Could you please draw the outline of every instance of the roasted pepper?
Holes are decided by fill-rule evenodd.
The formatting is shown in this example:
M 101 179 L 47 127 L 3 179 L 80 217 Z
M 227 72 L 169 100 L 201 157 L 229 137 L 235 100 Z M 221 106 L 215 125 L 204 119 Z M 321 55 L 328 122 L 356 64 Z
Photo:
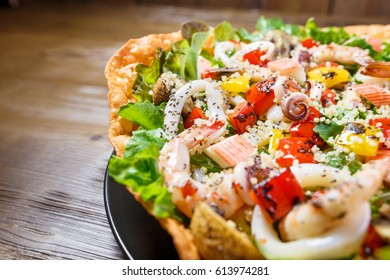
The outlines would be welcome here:
M 278 129 L 272 129 L 269 145 L 269 152 L 274 151 L 277 149 L 280 139 L 286 138 L 291 136 L 290 135 L 289 132 L 284 130 Z
M 372 126 L 364 126 L 363 124 L 350 122 L 352 123 L 347 123 L 344 129 L 341 134 L 336 137 L 336 143 L 343 146 L 347 148 L 351 151 L 358 155 L 367 156 L 375 156 L 377 152 L 379 146 L 379 142 L 378 135 L 382 134 L 382 130 L 376 127 Z
M 249 86 L 249 77 L 243 76 L 239 76 L 237 77 L 231 77 L 222 82 L 221 87 L 224 91 L 232 93 L 246 92 L 248 90 Z
M 308 77 L 309 80 L 326 83 L 325 84 L 327 88 L 337 88 L 341 86 L 342 86 L 350 81 L 350 75 L 348 71 L 344 69 L 336 67 L 319 67 L 312 70 L 307 73 Z

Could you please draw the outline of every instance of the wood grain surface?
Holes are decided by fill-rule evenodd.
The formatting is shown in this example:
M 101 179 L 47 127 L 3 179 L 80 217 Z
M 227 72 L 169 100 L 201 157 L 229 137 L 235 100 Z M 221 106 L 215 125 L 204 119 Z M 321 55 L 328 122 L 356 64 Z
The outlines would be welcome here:
M 108 224 L 103 201 L 103 180 L 106 166 L 112 150 L 107 138 L 108 122 L 107 90 L 103 70 L 108 58 L 128 39 L 153 33 L 177 31 L 181 22 L 191 19 L 203 19 L 213 25 L 225 19 L 236 25 L 252 29 L 256 20 L 260 14 L 258 10 L 211 10 L 188 8 L 132 6 L 121 5 L 105 6 L 73 5 L 49 6 L 26 5 L 16 9 L 0 9 L 0 210 L 0 259 L 120 259 L 124 258 L 115 240 Z M 319 24 L 386 23 L 386 18 L 372 18 L 324 17 L 318 16 Z M 266 13 L 267 16 L 282 16 L 285 20 L 295 23 L 304 23 L 308 15 Z

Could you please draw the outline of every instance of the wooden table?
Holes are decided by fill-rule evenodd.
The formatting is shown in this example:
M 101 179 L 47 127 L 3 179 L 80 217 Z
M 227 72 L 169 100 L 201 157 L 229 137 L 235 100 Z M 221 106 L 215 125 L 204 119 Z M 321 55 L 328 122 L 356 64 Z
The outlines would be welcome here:
M 0 254 L 0 259 L 120 259 L 124 258 L 115 240 L 108 224 L 103 201 L 103 180 L 106 166 L 112 150 L 107 138 L 108 120 L 108 109 L 106 97 L 106 83 L 103 73 L 104 66 L 111 55 L 130 37 L 137 37 L 155 32 L 167 32 L 178 30 L 181 22 L 190 19 L 201 18 L 214 25 L 224 19 L 251 30 L 260 13 L 256 10 L 247 11 L 225 10 L 207 10 L 169 7 L 64 5 L 60 6 L 34 6 L 0 10 Z M 371 19 L 329 18 L 319 17 L 318 22 L 322 24 L 342 24 L 376 22 L 387 22 L 380 18 Z M 309 15 L 283 15 L 286 20 L 302 24 Z M 269 12 L 267 16 L 280 16 Z

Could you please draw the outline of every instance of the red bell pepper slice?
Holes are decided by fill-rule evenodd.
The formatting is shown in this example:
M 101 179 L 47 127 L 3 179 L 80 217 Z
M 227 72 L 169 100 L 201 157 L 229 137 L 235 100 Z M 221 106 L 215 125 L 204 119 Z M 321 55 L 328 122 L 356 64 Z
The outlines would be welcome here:
M 321 114 L 317 109 L 313 107 L 309 107 L 307 116 L 303 119 L 299 121 L 293 123 L 291 127 L 290 128 L 290 133 L 291 137 L 303 137 L 307 138 L 314 144 L 321 148 L 325 146 L 325 141 L 315 132 L 313 130 L 316 125 L 316 123 L 314 119 L 318 118 L 319 119 L 321 118 Z
M 374 126 L 375 126 L 382 129 L 383 131 L 383 136 L 385 137 L 386 141 L 390 141 L 390 119 L 384 118 L 380 118 L 376 119 L 372 119 L 369 121 L 369 125 Z M 384 144 L 386 143 L 381 143 L 379 149 L 390 149 Z M 379 126 L 378 124 L 380 123 L 381 125 Z
M 337 104 L 336 97 L 337 95 L 333 90 L 327 89 L 322 93 L 320 100 L 323 107 L 326 107 L 332 104 Z
M 194 188 L 190 182 L 188 180 L 185 185 L 180 188 L 181 191 L 184 198 L 187 198 L 189 195 L 190 197 L 192 196 L 197 192 L 197 188 Z
M 194 107 L 194 108 L 187 118 L 183 121 L 184 128 L 188 129 L 189 128 L 193 125 L 194 125 L 195 120 L 199 118 L 203 119 L 207 119 L 207 118 L 202 109 L 198 107 Z
M 294 160 L 298 160 L 299 163 L 315 163 L 314 155 L 312 149 L 313 145 L 309 138 L 303 137 L 291 137 L 289 138 L 284 138 L 279 140 L 278 146 L 276 150 L 277 154 L 276 161 L 280 167 L 288 167 L 293 165 Z
M 234 113 L 228 114 L 228 118 L 231 124 L 235 130 L 238 134 L 241 134 L 247 131 L 247 127 L 251 127 L 255 125 L 257 121 L 257 117 L 254 110 L 251 105 L 251 104 L 246 102 L 242 102 L 235 107 L 233 112 Z
M 308 49 L 312 48 L 313 47 L 317 47 L 319 44 L 311 38 L 308 38 L 306 39 L 301 42 L 302 46 Z
M 259 65 L 261 67 L 266 67 L 268 62 L 270 62 L 266 59 L 265 59 L 260 58 L 267 53 L 258 49 L 252 51 L 247 53 L 243 56 L 243 58 L 244 62 L 246 60 L 251 64 L 255 65 Z
M 251 195 L 254 200 L 261 208 L 267 219 L 270 223 L 274 223 L 285 216 L 292 209 L 294 205 L 305 201 L 305 197 L 304 192 L 294 175 L 288 167 L 284 172 L 277 176 L 256 185 Z
M 274 91 L 272 88 L 276 81 L 276 78 L 270 78 L 268 80 L 254 84 L 249 88 L 245 95 L 246 100 L 251 104 L 257 116 L 262 117 L 266 114 L 269 109 L 276 103 L 274 102 L 275 96 Z

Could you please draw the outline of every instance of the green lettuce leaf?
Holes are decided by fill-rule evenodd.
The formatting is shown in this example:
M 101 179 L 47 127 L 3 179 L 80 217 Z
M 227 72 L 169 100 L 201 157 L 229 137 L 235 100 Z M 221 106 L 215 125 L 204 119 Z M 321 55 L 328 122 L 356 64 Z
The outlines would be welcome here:
M 216 41 L 219 42 L 231 40 L 239 40 L 239 36 L 236 33 L 236 31 L 230 23 L 226 21 L 223 21 L 216 26 L 214 30 L 214 36 Z
M 124 155 L 125 158 L 129 158 L 133 157 L 139 153 L 149 148 L 149 146 L 156 146 L 160 150 L 166 142 L 166 138 L 164 133 L 162 129 L 157 129 L 153 130 L 140 130 L 134 131 L 132 137 L 128 140 Z
M 291 24 L 286 24 L 282 19 L 278 18 L 266 18 L 262 16 L 258 19 L 258 20 L 256 24 L 256 28 L 262 35 L 272 30 L 280 30 L 285 32 L 288 34 L 297 36 L 301 34 L 301 30 L 300 26 Z
M 344 42 L 344 45 L 349 46 L 358 47 L 365 50 L 368 50 L 371 57 L 375 56 L 378 52 L 374 50 L 370 44 L 365 40 L 361 38 L 355 37 L 351 37 L 348 41 Z
M 108 168 L 110 174 L 117 182 L 131 187 L 134 191 L 138 192 L 142 192 L 142 188 L 151 184 L 157 180 L 159 180 L 161 176 L 158 171 L 157 163 L 156 159 L 158 158 L 159 150 L 155 144 L 149 144 L 147 149 L 144 149 L 135 154 L 132 151 L 133 157 L 125 157 L 121 158 L 114 155 L 110 160 Z
M 301 37 L 307 38 L 311 38 L 321 43 L 322 44 L 329 44 L 333 42 L 337 44 L 342 44 L 350 38 L 350 35 L 342 28 L 334 27 L 330 27 L 324 30 L 318 27 L 313 18 L 310 18 L 306 23 L 305 27 L 301 35 Z
M 373 48 L 367 41 L 362 38 L 352 35 L 348 34 L 343 28 L 335 27 L 331 27 L 324 29 L 319 28 L 312 17 L 306 23 L 305 27 L 301 35 L 304 39 L 309 37 L 323 44 L 329 44 L 333 42 L 342 45 L 358 47 L 368 51 L 370 56 L 374 59 L 378 61 L 390 61 L 390 43 L 386 42 L 383 42 L 383 51 L 379 52 L 373 49 Z
M 257 32 L 252 33 L 248 32 L 245 28 L 241 28 L 236 31 L 236 32 L 241 42 L 242 41 L 248 43 L 259 41 L 263 38 L 262 37 L 261 33 Z
M 362 166 L 362 164 L 359 160 L 353 159 L 352 159 L 345 153 L 341 153 L 337 156 L 328 156 L 329 161 L 329 165 L 338 169 L 341 169 L 346 166 L 352 174 L 353 174 L 360 170 Z
M 197 62 L 199 54 L 201 53 L 202 47 L 209 35 L 209 32 L 197 32 L 192 35 L 191 44 L 186 40 L 182 40 L 177 42 L 172 45 L 172 50 L 168 52 L 166 56 L 166 60 L 163 66 L 164 73 L 169 71 L 176 74 L 183 79 L 187 81 L 193 80 L 197 79 Z
M 205 167 L 207 170 L 207 172 L 220 172 L 222 169 L 218 164 L 205 154 L 195 154 L 190 157 L 190 159 L 191 163 L 200 167 Z
M 147 66 L 143 64 L 138 64 L 136 67 L 137 76 L 134 82 L 132 90 L 133 90 L 133 96 L 140 101 L 151 100 L 151 96 L 149 92 L 153 87 L 156 82 L 162 71 L 162 68 L 165 62 L 165 53 L 160 47 L 157 51 L 156 58 L 152 62 L 150 66 Z
M 368 50 L 368 53 L 374 60 L 379 61 L 390 61 L 390 43 L 386 42 L 383 42 L 383 51 L 379 52 L 373 49 L 373 48 L 367 41 L 362 38 L 356 37 L 351 37 L 350 39 L 345 42 L 344 41 L 344 45 L 358 47 L 365 50 Z
M 379 61 L 384 61 L 389 62 L 390 60 L 390 42 L 383 42 L 382 45 L 383 51 L 377 54 L 374 58 L 375 59 Z
M 329 124 L 322 122 L 317 123 L 313 130 L 314 132 L 318 133 L 321 138 L 330 145 L 331 145 L 328 141 L 329 138 L 332 137 L 334 138 L 341 133 L 344 127 L 343 125 L 339 125 L 335 122 L 331 120 Z
M 132 138 L 129 140 L 123 157 L 112 156 L 109 162 L 108 167 L 109 175 L 113 177 L 118 183 L 128 186 L 140 195 L 141 199 L 152 204 L 152 210 L 154 215 L 161 218 L 168 217 L 172 217 L 181 220 L 181 216 L 178 212 L 171 200 L 171 196 L 164 184 L 163 176 L 159 173 L 158 166 L 159 152 L 165 142 L 161 129 L 156 130 L 139 130 L 134 132 Z
M 186 75 L 186 65 L 187 53 L 189 52 L 190 46 L 187 40 L 180 40 L 172 45 L 172 50 L 167 53 L 166 58 L 165 64 L 163 66 L 163 71 L 166 72 L 171 72 L 176 74 L 180 77 L 184 79 L 185 79 Z
M 164 118 L 163 113 L 164 115 L 163 107 L 165 104 L 158 106 L 153 105 L 150 101 L 143 101 L 145 102 L 131 103 L 131 102 L 121 107 L 119 111 L 118 110 L 118 115 L 124 118 L 134 122 L 146 129 L 151 130 L 163 127 Z

